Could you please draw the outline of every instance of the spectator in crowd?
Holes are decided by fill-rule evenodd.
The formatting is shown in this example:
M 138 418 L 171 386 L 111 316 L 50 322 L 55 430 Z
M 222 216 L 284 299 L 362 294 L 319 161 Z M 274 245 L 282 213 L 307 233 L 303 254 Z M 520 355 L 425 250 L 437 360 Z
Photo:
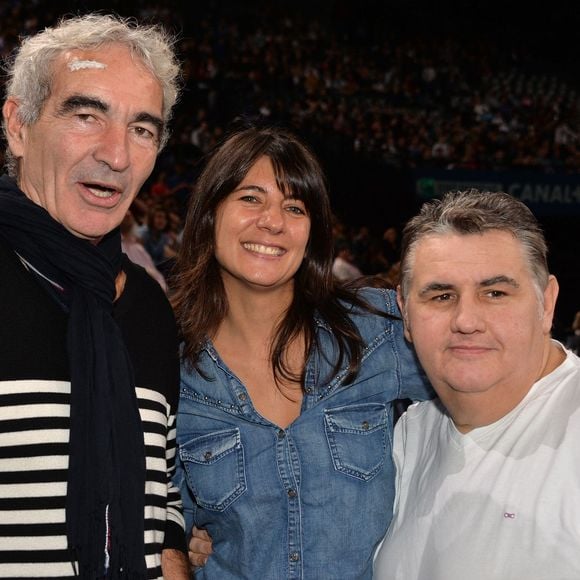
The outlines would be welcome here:
M 538 222 L 526 206 L 508 194 L 471 191 L 448 194 L 442 201 L 429 202 L 405 227 L 402 258 L 402 276 L 398 297 L 407 335 L 440 399 L 411 406 L 396 425 L 394 451 L 397 470 L 397 492 L 393 521 L 375 560 L 376 580 L 505 580 L 509 579 L 580 578 L 580 471 L 578 467 L 578 442 L 580 438 L 580 358 L 549 337 L 559 286 L 547 267 L 547 246 Z
M 330 207 L 321 167 L 311 153 L 297 138 L 280 129 L 248 128 L 229 136 L 209 159 L 197 183 L 187 217 L 182 248 L 178 258 L 173 301 L 184 339 L 181 396 L 178 420 L 179 455 L 176 482 L 181 486 L 188 531 L 196 526 L 190 546 L 192 563 L 206 565 L 196 571 L 196 578 L 223 580 L 245 578 L 372 578 L 372 554 L 391 517 L 394 475 L 390 452 L 394 399 L 423 399 L 431 394 L 405 340 L 395 306 L 393 290 L 366 289 L 355 292 L 334 283 L 331 271 L 333 248 Z M 213 538 L 213 554 L 207 559 L 210 549 L 201 528 Z
M 385 258 L 380 240 L 373 236 L 372 236 L 367 250 L 367 254 L 364 262 L 366 266 L 360 269 L 365 273 L 371 275 L 381 275 L 385 274 L 389 271 L 391 266 L 388 260 Z
M 160 200 L 169 196 L 173 194 L 167 183 L 167 176 L 166 171 L 159 171 L 149 190 L 152 198 Z
M 397 264 L 400 260 L 400 253 L 399 232 L 396 227 L 390 226 L 384 230 L 382 238 L 382 246 L 383 256 L 390 266 Z
M 353 235 L 350 247 L 353 261 L 360 270 L 369 271 L 369 266 L 368 262 L 372 240 L 369 227 L 364 225 L 359 227 L 355 234 Z
M 120 225 L 121 241 L 122 250 L 132 262 L 139 265 L 145 269 L 149 275 L 158 282 L 165 292 L 167 291 L 167 285 L 164 276 L 156 267 L 151 257 L 139 239 L 134 232 L 135 221 L 130 208 L 126 213 Z
M 149 210 L 147 224 L 147 228 L 141 232 L 141 237 L 143 245 L 151 257 L 156 266 L 167 260 L 176 256 L 177 245 L 177 241 L 171 230 L 171 224 L 169 212 L 162 205 L 153 205 Z
M 187 579 L 188 575 L 179 492 L 171 483 L 174 466 L 178 365 L 176 329 L 171 309 L 157 283 L 122 256 L 118 225 L 151 171 L 168 134 L 167 126 L 178 92 L 179 65 L 172 48 L 173 40 L 161 27 L 144 26 L 112 16 L 92 14 L 68 19 L 25 39 L 9 65 L 3 116 L 9 174 L 0 178 L 0 419 L 2 423 L 2 493 L 0 515 L 0 577 L 33 578 Z
M 347 243 L 342 243 L 337 246 L 336 253 L 332 266 L 332 274 L 338 281 L 345 282 L 355 280 L 363 275 L 360 269 L 355 265 L 353 252 Z

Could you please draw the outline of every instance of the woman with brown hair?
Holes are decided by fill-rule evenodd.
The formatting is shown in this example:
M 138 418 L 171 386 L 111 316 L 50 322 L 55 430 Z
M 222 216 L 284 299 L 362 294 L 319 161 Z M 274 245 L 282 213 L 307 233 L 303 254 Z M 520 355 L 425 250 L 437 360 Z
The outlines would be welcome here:
M 183 337 L 182 385 L 177 430 L 179 449 L 177 481 L 182 489 L 188 529 L 204 528 L 213 540 L 213 552 L 196 578 L 372 578 L 372 552 L 389 525 L 394 492 L 394 467 L 391 459 L 392 401 L 399 398 L 423 399 L 429 395 L 425 380 L 404 338 L 393 292 L 380 289 L 348 290 L 334 282 L 331 271 L 333 252 L 330 206 L 323 172 L 310 150 L 289 132 L 270 128 L 249 128 L 232 135 L 213 153 L 200 176 L 189 208 L 177 269 L 173 302 Z

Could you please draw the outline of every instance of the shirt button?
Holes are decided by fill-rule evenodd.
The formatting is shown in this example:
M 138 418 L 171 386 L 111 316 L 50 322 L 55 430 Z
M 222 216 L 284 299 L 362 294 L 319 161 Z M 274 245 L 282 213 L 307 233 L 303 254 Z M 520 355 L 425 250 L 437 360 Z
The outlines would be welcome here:
M 246 401 L 247 397 L 246 394 L 242 393 L 238 396 L 238 397 L 240 401 Z
M 300 557 L 299 553 L 297 552 L 292 552 L 290 555 L 290 559 L 292 562 L 296 562 L 299 561 Z
M 284 439 L 286 435 L 285 431 L 281 429 L 279 429 L 277 435 L 278 439 Z
M 363 430 L 368 430 L 370 426 L 368 421 L 364 421 L 363 420 L 362 425 Z
M 212 454 L 213 455 L 211 451 L 206 451 L 203 456 L 206 461 L 208 461 L 212 458 Z
M 297 496 L 297 492 L 293 489 L 289 489 L 287 493 L 289 498 L 295 498 Z
M 307 394 L 311 394 L 312 392 L 312 388 L 309 387 L 305 389 L 305 391 Z

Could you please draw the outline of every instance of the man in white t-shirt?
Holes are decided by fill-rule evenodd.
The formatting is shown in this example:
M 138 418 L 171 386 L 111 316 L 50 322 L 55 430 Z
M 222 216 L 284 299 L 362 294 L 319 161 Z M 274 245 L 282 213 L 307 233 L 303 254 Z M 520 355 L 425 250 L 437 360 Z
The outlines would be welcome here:
M 376 580 L 572 580 L 580 577 L 580 359 L 549 337 L 558 290 L 556 278 L 548 273 L 546 244 L 539 224 L 526 206 L 507 194 L 471 191 L 447 194 L 442 201 L 428 203 L 406 226 L 403 239 L 401 286 L 397 289 L 408 339 L 413 342 L 421 362 L 439 396 L 439 400 L 412 405 L 396 426 L 394 451 L 397 468 L 397 490 L 393 521 L 375 559 Z

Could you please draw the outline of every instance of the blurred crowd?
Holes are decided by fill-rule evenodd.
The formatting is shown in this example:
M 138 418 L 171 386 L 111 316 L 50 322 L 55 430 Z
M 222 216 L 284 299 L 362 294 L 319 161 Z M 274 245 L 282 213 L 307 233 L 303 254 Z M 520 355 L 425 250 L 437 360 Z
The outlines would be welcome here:
M 227 117 L 240 112 L 263 117 L 318 136 L 332 149 L 376 158 L 393 167 L 427 167 L 496 170 L 513 168 L 575 172 L 580 169 L 579 114 L 579 93 L 562 80 L 543 72 L 519 68 L 520 61 L 515 54 L 506 55 L 493 41 L 465 44 L 454 39 L 395 34 L 373 39 L 344 33 L 306 15 L 275 19 L 267 29 L 224 18 L 216 24 L 201 18 L 194 35 L 182 44 L 188 67 L 188 87 L 199 103 L 191 116 L 184 117 L 178 139 L 191 142 L 205 152 L 221 137 Z
M 178 110 L 172 146 L 192 145 L 202 153 L 208 151 L 222 136 L 232 118 L 241 115 L 266 119 L 324 139 L 329 148 L 375 158 L 395 167 L 430 167 L 499 170 L 513 168 L 576 172 L 580 171 L 580 94 L 564 75 L 558 76 L 515 42 L 507 44 L 475 27 L 473 36 L 459 20 L 457 34 L 450 35 L 435 22 L 427 35 L 424 26 L 399 26 L 396 13 L 378 27 L 372 11 L 357 13 L 354 21 L 352 11 L 305 11 L 303 4 L 276 3 L 268 7 L 255 3 L 212 2 L 196 3 L 189 18 L 183 9 L 171 4 L 143 0 L 121 4 L 118 11 L 137 15 L 139 19 L 161 22 L 180 34 L 179 48 L 185 64 L 186 96 Z M 1 5 L 0 54 L 6 57 L 18 37 L 50 23 L 63 10 L 59 3 L 29 2 L 6 2 Z
M 580 167 L 579 134 L 580 96 L 577 89 L 535 63 L 525 50 L 504 45 L 492 37 L 437 34 L 435 25 L 428 35 L 422 30 L 397 30 L 396 22 L 378 30 L 372 27 L 374 13 L 359 18 L 349 27 L 346 19 L 327 20 L 296 10 L 289 16 L 286 5 L 269 15 L 248 13 L 222 14 L 217 19 L 202 16 L 192 23 L 193 31 L 181 44 L 186 63 L 188 88 L 198 105 L 190 112 L 186 107 L 177 138 L 207 151 L 220 138 L 228 119 L 237 114 L 261 116 L 323 138 L 329 147 L 379 159 L 394 167 L 434 167 L 497 170 L 512 168 L 529 168 L 546 171 L 578 171 Z

